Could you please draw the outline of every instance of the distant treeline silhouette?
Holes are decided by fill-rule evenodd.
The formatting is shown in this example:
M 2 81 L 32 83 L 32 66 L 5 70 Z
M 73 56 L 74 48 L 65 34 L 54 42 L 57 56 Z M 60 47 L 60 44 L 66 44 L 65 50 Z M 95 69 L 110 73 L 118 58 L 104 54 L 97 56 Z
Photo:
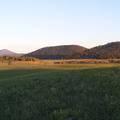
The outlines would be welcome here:
M 23 57 L 18 57 L 6 56 L 2 56 L 1 58 L 0 56 L 0 60 L 1 62 L 8 61 L 36 61 L 38 59 L 31 57 L 27 57 L 21 56 Z

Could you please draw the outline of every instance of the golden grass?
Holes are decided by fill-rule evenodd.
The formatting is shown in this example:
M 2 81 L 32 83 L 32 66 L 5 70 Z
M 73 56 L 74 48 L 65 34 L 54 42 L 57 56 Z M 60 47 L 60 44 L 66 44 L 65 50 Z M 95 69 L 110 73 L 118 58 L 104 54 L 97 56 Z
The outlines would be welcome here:
M 115 67 L 120 67 L 120 64 L 88 64 L 90 63 L 82 64 L 54 64 L 54 62 L 58 61 L 56 60 L 40 60 L 42 61 L 28 62 L 24 61 L 18 62 L 12 62 L 11 65 L 8 65 L 8 63 L 0 63 L 0 70 L 13 69 L 71 69 L 69 70 L 76 69 L 87 69 L 96 68 L 100 68 Z M 61 62 L 63 61 L 64 62 L 66 61 L 62 60 L 58 60 Z

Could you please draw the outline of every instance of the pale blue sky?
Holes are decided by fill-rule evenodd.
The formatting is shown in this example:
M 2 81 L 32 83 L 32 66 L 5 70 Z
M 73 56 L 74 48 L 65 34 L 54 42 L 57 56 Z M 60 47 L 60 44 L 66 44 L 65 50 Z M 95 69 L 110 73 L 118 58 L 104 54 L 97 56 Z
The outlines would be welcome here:
M 53 45 L 72 44 L 76 44 L 90 48 L 91 47 L 109 42 L 116 41 L 120 41 L 120 0 L 0 0 L 0 49 L 6 48 L 18 52 L 29 52 L 36 49 L 47 46 Z

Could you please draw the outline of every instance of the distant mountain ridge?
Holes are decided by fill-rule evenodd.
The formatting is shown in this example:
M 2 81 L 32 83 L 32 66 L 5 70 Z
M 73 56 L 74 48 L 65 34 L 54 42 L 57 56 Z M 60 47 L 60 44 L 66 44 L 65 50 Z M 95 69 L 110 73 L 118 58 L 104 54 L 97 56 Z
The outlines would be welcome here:
M 21 56 L 21 55 L 25 57 L 32 57 L 42 59 L 120 59 L 120 41 L 116 42 L 114 42 L 108 43 L 104 45 L 97 46 L 90 49 L 88 49 L 84 47 L 77 45 L 67 45 L 55 46 L 45 47 L 32 52 L 24 55 L 23 54 L 19 54 L 6 49 L 0 50 L 0 56 Z
M 15 57 L 23 55 L 24 54 L 16 53 L 7 49 L 2 49 L 1 51 L 0 49 L 0 54 L 1 58 L 3 56 L 8 56 Z

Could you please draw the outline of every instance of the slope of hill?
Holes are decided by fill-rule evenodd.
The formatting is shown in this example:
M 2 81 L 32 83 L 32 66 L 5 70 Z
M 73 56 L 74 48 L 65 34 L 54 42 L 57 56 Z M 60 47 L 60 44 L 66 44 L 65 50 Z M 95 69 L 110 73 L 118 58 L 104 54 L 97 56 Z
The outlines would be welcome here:
M 110 43 L 103 45 L 92 48 L 84 51 L 83 56 L 82 54 L 81 58 L 96 58 L 105 59 L 120 58 L 120 42 L 114 42 Z
M 17 56 L 21 56 L 23 54 L 19 54 L 6 49 L 2 49 L 1 51 L 0 49 L 0 56 L 12 56 L 10 57 Z
M 79 57 L 80 59 L 80 54 L 87 49 L 81 46 L 75 45 L 64 45 L 62 46 L 47 47 L 46 47 L 35 51 L 24 56 L 33 57 L 44 59 L 58 59 L 67 58 L 71 58 L 75 57 L 73 58 Z

